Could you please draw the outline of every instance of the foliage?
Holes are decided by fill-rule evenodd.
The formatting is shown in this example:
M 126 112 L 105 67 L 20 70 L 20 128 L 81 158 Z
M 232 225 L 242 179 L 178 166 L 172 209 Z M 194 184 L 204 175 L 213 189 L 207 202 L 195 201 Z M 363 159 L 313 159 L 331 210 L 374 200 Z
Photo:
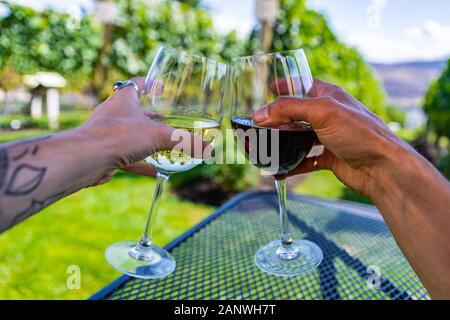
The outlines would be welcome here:
M 67 14 L 58 13 L 52 10 L 47 9 L 40 12 L 35 11 L 30 8 L 13 4 L 7 3 L 9 7 L 8 14 L 0 20 L 0 66 L 0 70 L 10 69 L 20 75 L 33 73 L 37 71 L 55 71 L 72 81 L 78 83 L 83 79 L 89 79 L 93 71 L 93 64 L 96 59 L 101 42 L 101 30 L 93 21 L 91 17 L 85 16 L 79 20 L 75 20 Z
M 117 67 L 125 76 L 132 76 L 146 73 L 152 61 L 155 51 L 159 44 L 163 43 L 170 46 L 195 52 L 213 58 L 220 58 L 220 52 L 224 53 L 222 57 L 228 58 L 233 55 L 241 53 L 239 41 L 234 32 L 222 37 L 215 31 L 210 14 L 203 8 L 193 6 L 191 1 L 158 1 L 153 6 L 145 0 L 119 0 L 119 19 L 112 33 L 112 51 L 108 58 L 108 64 Z
M 146 74 L 158 47 L 162 43 L 175 47 L 185 49 L 223 60 L 243 53 L 243 42 L 239 40 L 234 32 L 224 36 L 219 35 L 214 29 L 211 17 L 206 9 L 199 7 L 198 1 L 179 1 L 159 0 L 151 2 L 144 0 L 117 0 L 118 13 L 116 22 L 109 31 L 94 22 L 92 16 L 86 15 L 80 20 L 75 20 L 68 15 L 50 10 L 36 11 L 28 7 L 8 3 L 8 14 L 0 19 L 1 32 L 0 37 L 0 87 L 7 89 L 13 88 L 21 83 L 21 75 L 33 73 L 39 70 L 58 72 L 68 79 L 74 88 L 83 89 L 90 85 L 94 92 L 103 98 L 111 93 L 110 84 L 117 79 Z M 98 77 L 101 73 L 98 68 L 105 70 L 105 76 Z M 103 37 L 104 32 L 110 36 Z
M 407 115 L 404 109 L 400 107 L 392 105 L 388 105 L 387 107 L 386 105 L 386 114 L 389 121 L 395 122 L 399 123 L 402 127 L 405 125 Z
M 441 160 L 438 167 L 439 171 L 450 181 L 450 155 L 448 155 L 441 159 Z
M 356 49 L 351 48 L 340 42 L 328 25 L 327 21 L 321 14 L 306 8 L 305 1 L 289 0 L 280 0 L 280 14 L 273 29 L 273 40 L 270 48 L 271 52 L 303 48 L 306 52 L 313 76 L 335 83 L 343 87 L 359 100 L 384 119 L 388 120 L 384 106 L 384 94 L 382 88 L 374 76 L 370 67 L 365 62 Z M 256 35 L 258 30 L 256 28 L 251 35 L 247 50 L 253 53 L 259 45 Z
M 238 38 L 236 31 L 232 31 L 220 39 L 220 57 L 227 62 L 231 61 L 231 59 L 237 57 L 241 56 L 245 54 L 245 50 L 246 42 Z
M 2 69 L 0 64 L 0 89 L 1 88 L 7 91 L 17 87 L 21 84 L 22 80 L 22 79 L 21 75 L 16 72 L 11 66 L 7 66 L 5 65 Z M 0 63 L 2 58 L 0 53 Z
M 26 115 L 21 114 L 17 115 L 5 115 L 0 118 L 0 129 L 10 129 L 12 120 L 16 120 L 20 121 L 21 128 L 25 129 L 36 128 L 34 129 L 48 130 L 49 128 L 48 118 L 44 116 L 44 117 L 37 119 L 33 119 Z M 65 112 L 61 113 L 58 120 L 59 124 L 59 129 L 62 130 L 71 129 L 80 125 L 86 121 L 89 117 L 89 113 L 83 112 L 77 111 L 79 112 Z
M 47 135 L 51 133 L 50 131 L 45 131 L 37 129 L 31 129 L 27 130 L 7 131 L 4 131 L 0 130 L 0 143 L 4 143 L 20 139 L 24 139 L 38 136 Z
M 431 84 L 428 90 L 423 103 L 424 110 L 428 117 L 430 124 L 438 136 L 445 136 L 450 138 L 450 60 L 449 58 L 446 68 L 438 79 Z
M 118 17 L 109 34 L 107 48 L 100 54 L 99 62 L 106 71 L 106 78 L 96 82 L 96 91 L 102 98 L 110 94 L 110 88 L 108 84 L 119 78 L 128 78 L 139 75 L 143 75 L 147 73 L 159 45 L 163 44 L 178 48 L 187 50 L 213 58 L 221 60 L 228 59 L 234 55 L 239 55 L 243 53 L 243 42 L 238 39 L 234 31 L 223 37 L 215 31 L 211 17 L 207 10 L 198 6 L 198 1 L 179 1 L 157 0 L 150 2 L 146 0 L 117 0 Z

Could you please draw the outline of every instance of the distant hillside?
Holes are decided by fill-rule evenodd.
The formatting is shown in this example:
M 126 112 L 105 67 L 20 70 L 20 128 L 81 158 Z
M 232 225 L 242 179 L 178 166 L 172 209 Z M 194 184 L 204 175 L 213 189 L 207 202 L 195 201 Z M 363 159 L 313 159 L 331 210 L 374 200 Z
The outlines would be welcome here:
M 393 64 L 388 65 L 382 64 L 372 64 L 373 67 L 377 76 L 383 83 L 388 96 L 389 102 L 391 104 L 407 108 L 415 108 L 419 107 L 429 85 L 431 81 L 437 78 L 445 67 L 447 61 L 434 61 L 430 62 L 416 62 Z

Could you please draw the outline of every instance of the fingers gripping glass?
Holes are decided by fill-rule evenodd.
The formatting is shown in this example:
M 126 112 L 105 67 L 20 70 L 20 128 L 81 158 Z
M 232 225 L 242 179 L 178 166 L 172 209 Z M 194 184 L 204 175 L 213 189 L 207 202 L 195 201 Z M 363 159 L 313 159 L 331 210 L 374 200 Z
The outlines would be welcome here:
M 218 130 L 222 114 L 221 108 L 222 104 L 223 86 L 226 79 L 227 66 L 218 62 L 196 55 L 166 47 L 162 47 L 158 52 L 146 77 L 144 90 L 140 98 L 141 106 L 147 110 L 152 115 L 154 120 L 178 129 L 177 136 L 185 136 L 189 133 L 213 146 L 217 135 L 213 133 Z M 165 183 L 173 173 L 187 171 L 202 163 L 202 151 L 195 148 L 189 153 L 182 149 L 162 150 L 148 156 L 145 160 L 158 170 L 155 189 L 149 215 L 140 241 L 125 241 L 113 244 L 106 250 L 106 259 L 115 268 L 123 273 L 134 277 L 148 279 L 165 277 L 175 270 L 176 263 L 173 257 L 164 249 L 154 245 L 152 241 L 152 230 L 158 206 Z
M 260 248 L 256 253 L 255 258 L 256 265 L 262 270 L 270 274 L 281 276 L 295 276 L 309 271 L 317 267 L 322 260 L 323 255 L 321 249 L 315 244 L 307 240 L 293 240 L 288 229 L 288 218 L 286 206 L 286 181 L 287 173 L 296 167 L 304 160 L 311 149 L 317 137 L 309 124 L 302 121 L 286 124 L 278 128 L 263 128 L 255 125 L 252 120 L 253 113 L 259 108 L 273 101 L 278 96 L 305 97 L 312 88 L 313 79 L 303 49 L 278 53 L 257 55 L 239 58 L 233 60 L 230 70 L 231 95 L 230 100 L 230 116 L 232 127 L 237 131 L 235 134 L 251 163 L 274 176 L 277 190 L 281 235 L 281 239 L 273 241 Z M 264 161 L 262 149 L 270 151 L 271 162 Z

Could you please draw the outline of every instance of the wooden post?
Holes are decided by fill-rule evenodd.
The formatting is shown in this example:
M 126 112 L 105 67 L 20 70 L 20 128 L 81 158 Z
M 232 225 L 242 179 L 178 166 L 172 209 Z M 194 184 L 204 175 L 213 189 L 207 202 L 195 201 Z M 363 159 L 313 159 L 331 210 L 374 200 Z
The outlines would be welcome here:
M 54 130 L 58 129 L 59 125 L 58 119 L 59 121 L 60 107 L 59 94 L 58 90 L 54 88 L 51 88 L 47 90 L 47 111 L 48 121 L 50 129 Z
M 31 100 L 30 109 L 31 118 L 33 119 L 37 119 L 41 118 L 43 114 L 42 103 L 42 96 L 40 92 L 34 92 Z
M 276 21 L 277 17 L 279 13 L 279 0 L 256 0 L 255 7 L 255 14 L 257 19 L 260 23 L 260 35 L 259 33 L 260 41 L 260 46 L 259 50 L 264 53 L 269 50 L 272 42 L 273 36 L 273 31 L 272 29 Z
M 265 53 L 269 51 L 271 44 L 273 36 L 273 31 L 272 27 L 267 21 L 263 21 L 261 27 L 261 45 L 260 50 Z

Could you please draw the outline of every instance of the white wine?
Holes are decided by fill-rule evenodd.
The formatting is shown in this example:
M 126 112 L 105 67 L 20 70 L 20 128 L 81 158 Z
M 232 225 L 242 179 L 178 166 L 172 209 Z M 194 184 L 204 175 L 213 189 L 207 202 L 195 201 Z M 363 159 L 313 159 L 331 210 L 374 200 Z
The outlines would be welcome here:
M 213 146 L 216 137 L 216 133 L 219 128 L 220 124 L 218 121 L 202 117 L 198 117 L 177 115 L 171 115 L 157 120 L 177 129 L 182 129 L 198 136 Z M 155 153 L 146 158 L 146 161 L 160 171 L 166 173 L 173 173 L 187 171 L 202 163 L 203 159 L 194 158 L 181 151 L 175 150 L 164 150 Z

